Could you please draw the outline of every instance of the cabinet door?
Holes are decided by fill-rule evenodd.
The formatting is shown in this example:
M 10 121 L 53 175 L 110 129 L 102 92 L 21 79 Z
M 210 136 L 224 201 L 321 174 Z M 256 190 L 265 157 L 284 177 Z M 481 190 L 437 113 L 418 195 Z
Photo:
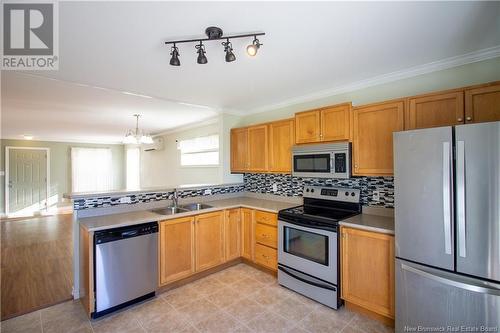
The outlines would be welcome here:
M 268 170 L 268 130 L 267 125 L 262 125 L 258 126 L 248 127 L 248 160 L 249 160 L 248 164 L 249 166 L 247 170 L 257 172 L 264 172 Z
M 394 237 L 390 235 L 342 227 L 341 230 L 342 235 L 341 239 L 342 259 L 341 265 L 342 271 L 342 298 L 347 301 L 387 317 L 394 318 Z
M 225 257 L 226 261 L 227 261 L 240 257 L 240 241 L 241 237 L 240 232 L 240 226 L 241 222 L 240 213 L 240 209 L 238 208 L 236 209 L 231 209 L 226 211 L 225 222 L 224 234 L 225 238 Z
M 353 175 L 393 175 L 393 132 L 399 131 L 403 130 L 403 121 L 404 101 L 396 101 L 355 108 L 353 112 L 353 118 L 354 134 L 353 143 L 354 165 Z
M 254 256 L 254 211 L 250 209 L 242 208 L 241 211 L 241 256 L 250 260 L 253 260 Z
M 464 114 L 463 91 L 455 92 L 418 97 L 409 99 L 409 109 L 408 111 L 406 129 L 414 129 L 435 127 L 455 125 L 464 123 Z
M 344 104 L 335 106 L 324 109 L 321 110 L 321 141 L 349 140 L 350 124 L 350 111 L 351 107 L 350 104 Z
M 277 270 L 277 250 L 260 244 L 256 244 L 255 247 L 255 262 L 263 266 L 275 271 Z
M 195 263 L 197 272 L 203 270 L 216 266 L 224 261 L 224 256 L 223 247 L 224 243 L 223 238 L 224 216 L 224 212 L 220 211 L 218 212 L 210 213 L 199 215 L 195 217 L 195 227 L 196 259 Z
M 194 262 L 194 217 L 187 217 L 160 222 L 159 256 L 160 264 L 160 286 L 176 280 L 184 278 L 194 273 L 195 269 Z
M 321 122 L 320 120 L 321 116 L 319 110 L 314 110 L 312 111 L 302 112 L 295 114 L 295 136 L 296 134 L 295 142 L 298 144 L 303 143 L 307 143 L 318 142 L 322 139 L 320 138 L 321 126 Z
M 248 168 L 248 129 L 246 128 L 231 129 L 231 172 L 245 172 Z
M 269 124 L 269 171 L 276 172 L 291 173 L 291 149 L 295 142 L 294 131 L 294 119 L 288 119 L 288 120 L 276 122 Z
M 466 123 L 488 122 L 493 121 L 500 121 L 500 83 L 495 85 L 465 90 L 465 103 Z

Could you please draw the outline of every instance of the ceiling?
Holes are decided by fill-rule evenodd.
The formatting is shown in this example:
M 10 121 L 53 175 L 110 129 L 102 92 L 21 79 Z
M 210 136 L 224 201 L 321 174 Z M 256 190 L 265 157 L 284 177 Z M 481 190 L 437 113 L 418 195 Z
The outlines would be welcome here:
M 126 129 L 133 125 L 132 113 L 143 113 L 142 125 L 150 132 L 157 133 L 212 117 L 221 112 L 229 112 L 243 115 L 259 111 L 290 100 L 414 67 L 500 45 L 500 2 L 195 2 L 59 2 L 59 32 L 60 62 L 58 71 L 27 72 L 35 76 L 2 71 L 2 137 L 17 137 L 22 134 L 32 134 L 40 138 L 57 140 L 113 142 L 120 139 Z M 162 43 L 167 39 L 202 36 L 205 28 L 211 25 L 221 26 L 226 34 L 256 31 L 267 32 L 260 40 L 264 44 L 255 58 L 245 55 L 244 49 L 251 39 L 233 40 L 237 61 L 225 64 L 223 48 L 218 41 L 206 43 L 208 65 L 197 65 L 194 44 L 179 44 L 181 67 L 169 66 L 169 48 Z M 122 92 L 145 95 L 153 98 L 126 95 Z

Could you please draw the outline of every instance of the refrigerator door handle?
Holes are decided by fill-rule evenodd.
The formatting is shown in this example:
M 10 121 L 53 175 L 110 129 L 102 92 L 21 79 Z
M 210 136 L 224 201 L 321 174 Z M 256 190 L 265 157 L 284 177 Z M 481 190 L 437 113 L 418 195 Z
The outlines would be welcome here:
M 451 241 L 452 233 L 451 227 L 452 219 L 451 197 L 452 193 L 451 182 L 451 147 L 450 142 L 443 142 L 443 205 L 443 221 L 444 225 L 445 247 L 445 253 L 451 255 L 452 249 Z
M 457 179 L 456 183 L 457 189 L 457 214 L 458 234 L 458 238 L 459 256 L 465 258 L 466 256 L 466 226 L 465 203 L 465 148 L 464 141 L 457 141 L 457 166 L 456 164 Z
M 461 289 L 483 294 L 487 294 L 491 295 L 500 296 L 500 286 L 492 286 L 491 284 L 487 286 L 484 284 L 473 284 L 451 279 L 433 272 L 428 272 L 412 266 L 405 264 L 401 264 L 402 269 L 419 275 L 437 282 Z

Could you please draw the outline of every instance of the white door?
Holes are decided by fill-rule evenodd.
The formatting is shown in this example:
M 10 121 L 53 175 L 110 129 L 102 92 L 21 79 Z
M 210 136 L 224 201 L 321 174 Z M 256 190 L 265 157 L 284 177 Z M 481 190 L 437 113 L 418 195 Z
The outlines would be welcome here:
M 30 215 L 43 209 L 47 209 L 47 201 L 48 197 L 47 188 L 47 151 L 38 149 L 27 149 L 7 148 L 8 160 L 8 172 L 7 176 L 8 196 L 7 215 Z

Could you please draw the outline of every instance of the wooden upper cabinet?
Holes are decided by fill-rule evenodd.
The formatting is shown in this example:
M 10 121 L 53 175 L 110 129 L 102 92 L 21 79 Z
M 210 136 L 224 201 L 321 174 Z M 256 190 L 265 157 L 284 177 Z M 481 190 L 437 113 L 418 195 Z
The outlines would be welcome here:
M 241 256 L 250 260 L 253 260 L 254 256 L 254 211 L 246 208 L 242 208 L 241 211 Z
M 295 114 L 295 134 L 296 136 L 295 141 L 297 144 L 304 143 L 311 143 L 320 141 L 321 123 L 321 112 L 318 110 L 314 110 L 312 111 L 301 112 Z
M 248 170 L 248 132 L 247 128 L 237 128 L 231 130 L 231 171 L 236 172 L 242 172 Z
M 160 262 L 160 268 L 159 272 L 161 285 L 184 278 L 194 273 L 195 269 L 194 256 L 194 217 L 186 217 L 160 222 L 159 234 L 160 240 L 159 252 Z
M 495 121 L 500 121 L 500 82 L 491 85 L 465 90 L 465 109 L 466 123 L 471 123 Z
M 225 245 L 225 260 L 227 261 L 238 258 L 240 255 L 240 246 L 241 236 L 240 232 L 241 226 L 240 208 L 230 209 L 225 212 L 225 225 L 224 229 Z
M 286 119 L 288 120 L 274 122 L 269 124 L 269 171 L 275 172 L 291 173 L 291 149 L 295 142 L 294 129 L 294 119 Z
M 406 122 L 406 129 L 415 129 L 464 124 L 464 98 L 462 90 L 456 92 L 452 92 L 428 95 L 411 98 L 409 100 L 409 107 L 407 111 Z
M 326 108 L 321 110 L 321 141 L 326 141 L 349 140 L 350 128 L 350 113 L 351 107 L 350 103 L 348 104 L 343 104 Z
M 353 144 L 354 164 L 353 175 L 389 175 L 393 174 L 393 132 L 402 131 L 404 122 L 404 100 L 381 103 L 353 108 Z
M 341 270 L 342 298 L 347 301 L 384 316 L 394 319 L 394 310 L 395 306 L 394 293 L 394 236 L 390 235 L 350 228 L 341 227 Z
M 223 232 L 224 224 L 224 211 L 219 211 L 195 216 L 195 245 L 196 243 L 195 257 L 196 271 L 204 270 L 216 266 L 224 261 L 224 254 L 223 250 L 224 244 Z
M 253 126 L 248 128 L 248 170 L 256 172 L 263 172 L 267 171 L 268 167 L 268 129 L 267 125 L 261 125 L 257 126 Z

